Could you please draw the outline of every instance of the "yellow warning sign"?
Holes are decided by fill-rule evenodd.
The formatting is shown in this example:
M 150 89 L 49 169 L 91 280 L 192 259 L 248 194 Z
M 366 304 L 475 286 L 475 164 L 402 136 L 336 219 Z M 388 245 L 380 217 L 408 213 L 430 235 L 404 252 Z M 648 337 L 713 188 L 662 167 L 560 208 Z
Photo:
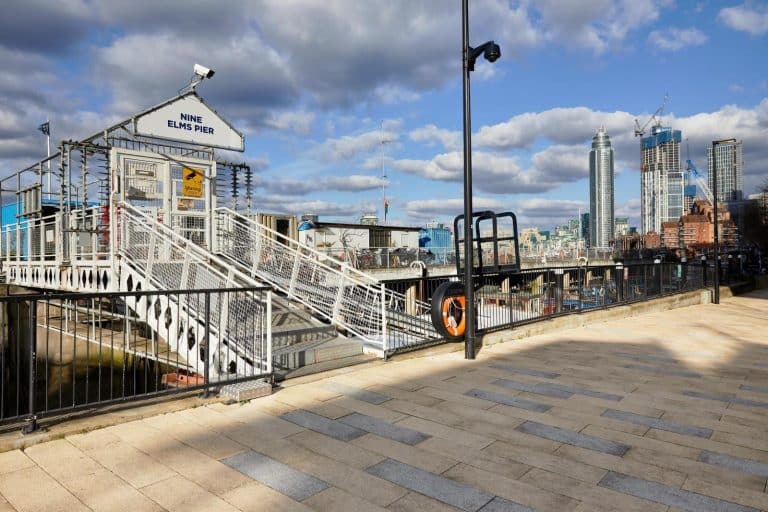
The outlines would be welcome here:
M 202 170 L 185 167 L 182 170 L 182 196 L 199 198 L 203 198 L 203 180 L 204 174 Z

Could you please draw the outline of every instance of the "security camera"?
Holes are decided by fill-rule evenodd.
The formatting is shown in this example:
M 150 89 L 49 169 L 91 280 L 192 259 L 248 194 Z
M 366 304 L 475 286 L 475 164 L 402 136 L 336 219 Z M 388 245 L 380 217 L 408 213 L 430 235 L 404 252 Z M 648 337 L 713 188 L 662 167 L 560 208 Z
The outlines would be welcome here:
M 496 61 L 501 55 L 501 53 L 499 45 L 492 41 L 486 48 L 484 52 L 484 56 L 486 60 L 492 63 Z
M 199 64 L 194 64 L 194 73 L 202 79 L 206 78 L 209 79 L 215 74 L 215 71 Z

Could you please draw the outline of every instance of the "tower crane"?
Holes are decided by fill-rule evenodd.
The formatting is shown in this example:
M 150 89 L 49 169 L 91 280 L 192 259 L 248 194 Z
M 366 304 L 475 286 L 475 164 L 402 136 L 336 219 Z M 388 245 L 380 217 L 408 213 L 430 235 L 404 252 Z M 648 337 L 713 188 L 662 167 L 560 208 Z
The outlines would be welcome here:
M 661 116 L 663 112 L 664 108 L 666 104 L 669 100 L 669 96 L 665 95 L 662 103 L 657 109 L 651 117 L 641 126 L 638 119 L 635 119 L 635 129 L 634 133 L 635 137 L 641 137 L 645 135 L 645 130 L 648 126 L 651 121 L 656 121 L 652 127 L 661 126 Z
M 687 139 L 686 142 L 687 156 L 686 165 L 686 169 L 694 178 L 698 186 L 703 192 L 706 199 L 711 203 L 709 204 L 714 204 L 713 199 L 713 195 L 706 181 L 705 181 L 693 162 L 690 157 L 690 151 Z

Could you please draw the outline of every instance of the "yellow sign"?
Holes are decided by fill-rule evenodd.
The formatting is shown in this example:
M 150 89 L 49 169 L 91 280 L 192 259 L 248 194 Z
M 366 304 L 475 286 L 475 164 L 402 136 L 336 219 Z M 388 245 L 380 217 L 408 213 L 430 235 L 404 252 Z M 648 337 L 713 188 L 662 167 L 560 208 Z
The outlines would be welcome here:
M 199 198 L 203 198 L 203 182 L 204 172 L 199 169 L 195 169 L 184 167 L 182 170 L 182 196 Z

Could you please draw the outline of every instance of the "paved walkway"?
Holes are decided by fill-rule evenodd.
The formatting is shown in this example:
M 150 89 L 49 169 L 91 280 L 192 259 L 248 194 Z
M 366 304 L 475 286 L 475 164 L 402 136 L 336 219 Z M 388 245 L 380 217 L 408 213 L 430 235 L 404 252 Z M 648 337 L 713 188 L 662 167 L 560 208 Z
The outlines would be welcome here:
M 149 418 L 0 455 L 0 511 L 97 510 L 245 511 L 374 510 L 407 511 L 738 511 L 768 509 L 768 291 L 725 300 L 720 306 L 702 305 L 558 332 L 483 349 L 475 362 L 467 362 L 457 353 L 351 368 L 320 380 L 293 385 L 245 405 L 212 405 Z

